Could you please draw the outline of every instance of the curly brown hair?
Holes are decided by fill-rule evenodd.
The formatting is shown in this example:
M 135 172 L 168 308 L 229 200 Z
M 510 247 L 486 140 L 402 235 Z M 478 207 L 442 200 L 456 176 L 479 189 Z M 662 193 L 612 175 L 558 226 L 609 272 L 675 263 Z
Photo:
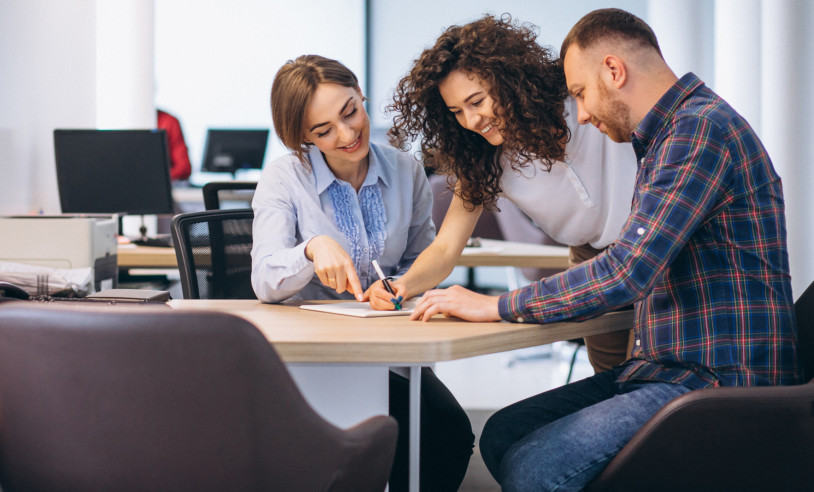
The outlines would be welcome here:
M 504 14 L 499 18 L 489 15 L 465 25 L 448 27 L 432 47 L 423 51 L 408 74 L 397 85 L 392 103 L 386 107 L 388 114 L 394 113 L 393 126 L 388 132 L 391 144 L 403 150 L 408 150 L 412 141 L 420 140 L 420 151 L 426 165 L 440 174 L 454 175 L 461 185 L 460 196 L 472 207 L 481 205 L 494 209 L 497 196 L 501 191 L 500 180 L 503 171 L 499 161 L 503 151 L 512 153 L 513 169 L 523 166 L 534 160 L 540 160 L 549 170 L 552 163 L 564 157 L 564 147 L 570 135 L 564 116 L 564 101 L 568 94 L 562 69 L 551 48 L 537 44 L 537 26 L 513 21 L 510 15 Z M 495 103 L 494 109 L 505 143 L 498 147 L 491 146 L 482 136 L 461 126 L 440 95 L 439 86 L 451 72 L 457 70 L 479 77 Z

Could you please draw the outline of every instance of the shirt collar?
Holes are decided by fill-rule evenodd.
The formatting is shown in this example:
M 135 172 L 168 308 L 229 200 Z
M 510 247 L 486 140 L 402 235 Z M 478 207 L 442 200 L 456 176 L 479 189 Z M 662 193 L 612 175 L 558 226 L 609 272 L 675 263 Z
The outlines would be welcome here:
M 321 194 L 335 181 L 339 181 L 328 166 L 321 151 L 313 144 L 307 155 L 314 173 L 317 194 Z M 380 178 L 385 186 L 389 186 L 389 180 L 383 170 L 380 153 L 375 144 L 370 143 L 369 166 L 367 174 L 362 186 L 363 187 L 375 184 Z
M 694 73 L 688 72 L 671 87 L 659 100 L 636 127 L 633 132 L 633 142 L 637 152 L 648 148 L 653 138 L 657 136 L 663 127 L 677 111 L 678 107 L 694 92 L 705 84 Z

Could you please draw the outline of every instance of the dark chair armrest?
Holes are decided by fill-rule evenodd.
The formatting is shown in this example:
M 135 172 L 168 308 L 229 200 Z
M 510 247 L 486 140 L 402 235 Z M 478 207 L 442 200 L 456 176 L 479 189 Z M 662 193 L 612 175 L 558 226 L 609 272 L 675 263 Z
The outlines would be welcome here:
M 329 489 L 332 492 L 380 492 L 384 489 L 388 481 L 395 454 L 396 443 L 398 435 L 398 425 L 392 417 L 382 415 L 369 418 L 353 427 L 346 430 L 346 436 L 342 453 L 344 464 L 338 469 L 342 472 L 334 478 Z
M 684 490 L 814 490 L 814 405 L 814 382 L 805 385 L 777 387 L 716 388 L 690 392 L 670 402 L 648 421 L 590 485 L 587 491 Z

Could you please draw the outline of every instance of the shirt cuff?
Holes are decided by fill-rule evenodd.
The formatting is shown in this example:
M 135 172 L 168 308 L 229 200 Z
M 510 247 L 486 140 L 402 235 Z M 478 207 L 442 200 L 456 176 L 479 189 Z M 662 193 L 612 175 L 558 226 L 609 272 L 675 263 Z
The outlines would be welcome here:
M 502 319 L 512 322 L 522 322 L 532 321 L 531 317 L 527 315 L 525 307 L 530 294 L 529 286 L 517 290 L 503 294 L 499 298 L 499 313 Z
M 312 270 L 311 274 L 313 274 L 313 262 L 306 257 L 305 251 L 308 241 L 304 241 L 293 248 L 292 249 L 292 256 L 294 260 L 288 269 L 291 272 L 299 272 L 310 267 Z

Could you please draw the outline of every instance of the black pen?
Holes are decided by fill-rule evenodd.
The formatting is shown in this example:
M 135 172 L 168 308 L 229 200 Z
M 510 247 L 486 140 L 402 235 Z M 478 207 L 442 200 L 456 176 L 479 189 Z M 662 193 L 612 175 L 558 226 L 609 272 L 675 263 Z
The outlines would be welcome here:
M 385 288 L 393 297 L 391 300 L 395 306 L 395 310 L 401 310 L 401 305 L 396 299 L 396 295 L 390 284 L 388 280 L 384 275 L 377 261 L 378 260 L 372 260 L 372 264 L 378 275 L 382 281 Z

